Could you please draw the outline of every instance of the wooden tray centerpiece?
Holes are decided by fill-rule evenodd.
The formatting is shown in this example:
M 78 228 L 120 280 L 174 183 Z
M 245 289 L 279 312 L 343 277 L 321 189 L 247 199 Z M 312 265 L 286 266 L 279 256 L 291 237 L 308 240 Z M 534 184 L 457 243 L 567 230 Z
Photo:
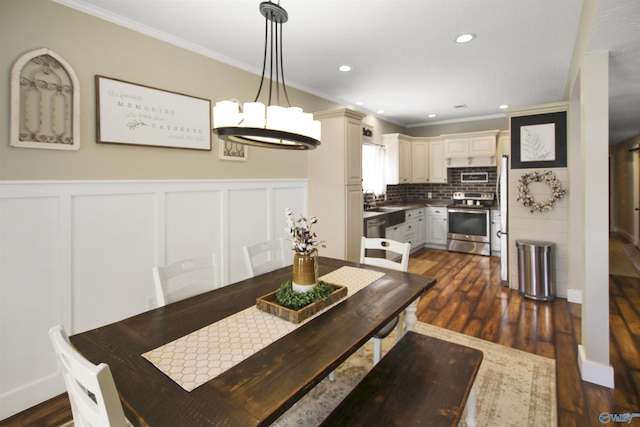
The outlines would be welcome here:
M 312 302 L 305 306 L 297 309 L 287 307 L 281 304 L 277 299 L 276 295 L 281 289 L 269 293 L 257 298 L 256 303 L 257 308 L 261 310 L 277 316 L 293 323 L 300 323 L 327 307 L 332 305 L 347 295 L 348 287 L 334 284 L 329 284 L 325 282 L 320 282 L 317 286 L 329 286 L 333 289 L 326 298 Z M 282 284 L 281 288 L 286 286 L 291 287 L 291 280 Z

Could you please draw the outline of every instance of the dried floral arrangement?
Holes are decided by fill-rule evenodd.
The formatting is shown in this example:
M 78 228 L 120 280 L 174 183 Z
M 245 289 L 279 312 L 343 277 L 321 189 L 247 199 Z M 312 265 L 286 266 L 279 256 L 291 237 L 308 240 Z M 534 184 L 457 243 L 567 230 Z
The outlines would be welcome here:
M 522 205 L 530 209 L 530 213 L 550 211 L 553 207 L 554 203 L 565 196 L 566 191 L 562 186 L 560 182 L 555 176 L 552 171 L 548 170 L 543 172 L 537 171 L 522 175 L 519 180 L 517 201 Z M 537 202 L 530 193 L 529 186 L 533 182 L 540 182 L 545 183 L 551 187 L 551 194 L 547 200 L 543 202 Z
M 287 221 L 286 232 L 290 235 L 292 244 L 292 249 L 296 252 L 303 255 L 310 255 L 314 254 L 318 251 L 318 247 L 325 247 L 322 242 L 317 240 L 317 235 L 311 229 L 313 224 L 317 223 L 317 219 L 314 215 L 307 220 L 305 217 L 301 216 L 296 220 L 291 210 L 288 207 L 285 212 L 286 213 Z

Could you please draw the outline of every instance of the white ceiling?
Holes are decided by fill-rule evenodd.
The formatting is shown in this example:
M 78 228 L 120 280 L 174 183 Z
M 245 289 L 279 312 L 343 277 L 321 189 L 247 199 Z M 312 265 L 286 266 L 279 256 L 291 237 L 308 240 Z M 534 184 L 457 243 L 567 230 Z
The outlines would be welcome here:
M 491 117 L 504 117 L 500 104 L 518 107 L 563 101 L 583 2 L 579 0 L 283 0 L 279 3 L 288 11 L 289 21 L 284 24 L 284 67 L 286 84 L 407 127 Z M 257 8 L 261 0 L 54 0 L 72 7 L 258 74 L 261 70 L 264 38 L 264 19 Z M 640 134 L 640 37 L 636 36 L 640 23 L 640 2 L 636 0 L 601 0 L 588 51 L 610 50 L 610 108 L 611 144 Z M 467 32 L 478 34 L 476 39 L 464 45 L 454 43 L 455 36 Z M 351 65 L 354 69 L 346 74 L 336 71 L 341 64 Z M 355 101 L 365 101 L 364 106 L 355 106 Z M 436 118 L 427 118 L 430 113 L 438 114 Z

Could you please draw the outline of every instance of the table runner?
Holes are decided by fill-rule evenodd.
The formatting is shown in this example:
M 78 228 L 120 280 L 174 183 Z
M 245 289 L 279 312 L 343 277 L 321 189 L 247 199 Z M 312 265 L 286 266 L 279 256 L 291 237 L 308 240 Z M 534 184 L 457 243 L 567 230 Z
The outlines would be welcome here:
M 219 375 L 332 307 L 328 307 L 301 323 L 295 324 L 260 310 L 255 305 L 148 352 L 141 355 L 184 389 L 189 392 Z M 384 276 L 384 273 L 365 269 L 344 266 L 318 279 L 326 282 L 348 287 L 348 297 Z

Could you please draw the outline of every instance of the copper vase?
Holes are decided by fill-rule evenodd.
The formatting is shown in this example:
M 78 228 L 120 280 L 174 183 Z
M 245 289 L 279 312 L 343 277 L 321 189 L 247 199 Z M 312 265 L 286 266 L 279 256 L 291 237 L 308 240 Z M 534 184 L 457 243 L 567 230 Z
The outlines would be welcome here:
M 315 254 L 309 255 L 301 254 L 296 252 L 294 255 L 293 264 L 293 276 L 292 285 L 294 292 L 306 292 L 314 288 L 317 283 L 318 270 L 317 257 Z

